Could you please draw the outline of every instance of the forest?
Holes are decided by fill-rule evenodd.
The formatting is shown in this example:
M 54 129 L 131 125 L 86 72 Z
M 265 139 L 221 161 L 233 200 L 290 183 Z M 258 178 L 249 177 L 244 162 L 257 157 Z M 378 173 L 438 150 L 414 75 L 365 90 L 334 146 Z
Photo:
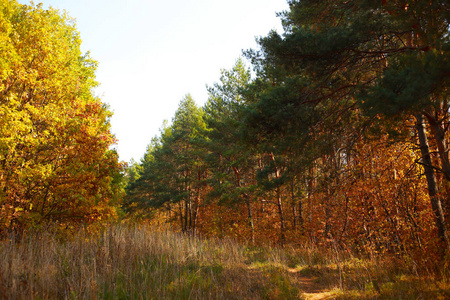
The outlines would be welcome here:
M 284 33 L 273 31 L 258 39 L 258 49 L 246 49 L 231 68 L 220 70 L 220 79 L 207 87 L 208 101 L 200 108 L 189 93 L 181 100 L 171 122 L 163 123 L 159 135 L 152 138 L 140 162 L 120 163 L 109 124 L 112 113 L 94 93 L 96 61 L 80 50 L 81 38 L 72 19 L 56 10 L 18 4 L 15 0 L 0 0 L 0 239 L 0 256 L 11 263 L 0 264 L 0 278 L 27 276 L 25 270 L 11 271 L 11 264 L 21 252 L 4 249 L 21 248 L 30 241 L 54 244 L 52 253 L 64 252 L 58 242 L 64 236 L 86 256 L 83 261 L 101 259 L 105 266 L 126 257 L 137 270 L 111 274 L 106 267 L 90 277 L 90 289 L 75 290 L 76 283 L 60 282 L 60 291 L 35 292 L 45 284 L 23 285 L 24 292 L 42 298 L 124 298 L 159 298 L 154 294 L 137 293 L 149 288 L 141 267 L 154 272 L 176 264 L 180 278 L 151 284 L 165 298 L 307 299 L 308 288 L 301 284 L 301 276 L 330 280 L 329 286 L 339 289 L 331 297 L 342 299 L 444 299 L 450 296 L 449 276 L 450 160 L 449 155 L 450 45 L 450 2 L 441 0 L 347 1 L 288 0 L 289 10 L 279 13 Z M 179 239 L 187 253 L 195 247 L 212 251 L 208 254 L 168 254 L 160 239 Z M 254 279 L 266 289 L 258 295 L 252 286 L 231 289 L 228 277 Z M 145 234 L 155 240 L 157 263 L 145 259 Z M 215 257 L 216 250 L 225 255 L 242 257 L 242 261 L 224 261 Z M 19 283 L 0 284 L 0 294 L 7 295 Z M 122 248 L 128 243 L 136 246 L 134 258 Z M 247 264 L 261 272 L 254 276 L 242 266 Z M 102 289 L 96 275 L 108 278 Z M 130 277 L 143 286 L 128 287 Z M 242 288 L 257 294 L 239 295 Z M 55 257 L 68 279 L 64 264 Z M 170 236 L 154 237 L 156 231 Z M 162 260 L 175 255 L 170 264 Z M 72 262 L 78 268 L 84 262 Z M 230 289 L 216 289 L 219 284 Z M 136 226 L 130 230 L 119 226 Z

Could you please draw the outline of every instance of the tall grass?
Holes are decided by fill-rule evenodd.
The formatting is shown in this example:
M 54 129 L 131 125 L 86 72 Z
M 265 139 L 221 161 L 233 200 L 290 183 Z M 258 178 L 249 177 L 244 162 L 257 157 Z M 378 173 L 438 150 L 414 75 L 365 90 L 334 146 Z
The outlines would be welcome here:
M 264 273 L 253 271 L 247 267 L 245 254 L 246 248 L 228 240 L 202 240 L 168 232 L 153 232 L 146 228 L 112 227 L 102 233 L 94 236 L 82 232 L 69 240 L 63 241 L 50 234 L 30 234 L 17 239 L 13 236 L 0 244 L 0 296 L 5 299 L 130 299 L 258 299 L 270 297 L 296 298 L 299 291 L 289 285 L 288 290 L 279 291 L 277 286 L 266 279 Z
M 194 238 L 171 232 L 154 232 L 148 227 L 136 227 L 113 226 L 99 233 L 90 235 L 84 231 L 66 239 L 52 233 L 24 234 L 19 238 L 14 235 L 0 242 L 0 299 L 297 299 L 311 296 L 346 299 L 436 299 L 450 297 L 448 284 L 445 277 L 437 280 L 432 277 L 419 277 L 400 264 L 389 260 L 362 260 L 336 252 L 322 252 L 313 247 L 285 248 L 246 246 L 226 239 L 220 240 Z

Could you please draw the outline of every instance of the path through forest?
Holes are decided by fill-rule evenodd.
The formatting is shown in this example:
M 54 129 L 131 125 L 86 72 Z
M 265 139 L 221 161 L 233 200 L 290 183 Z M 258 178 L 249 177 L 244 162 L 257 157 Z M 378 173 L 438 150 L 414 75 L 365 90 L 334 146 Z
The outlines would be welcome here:
M 311 300 L 321 300 L 334 299 L 335 297 L 331 290 L 322 283 L 319 282 L 318 277 L 314 276 L 303 275 L 296 269 L 289 269 L 289 272 L 298 275 L 296 279 L 302 292 L 302 299 Z

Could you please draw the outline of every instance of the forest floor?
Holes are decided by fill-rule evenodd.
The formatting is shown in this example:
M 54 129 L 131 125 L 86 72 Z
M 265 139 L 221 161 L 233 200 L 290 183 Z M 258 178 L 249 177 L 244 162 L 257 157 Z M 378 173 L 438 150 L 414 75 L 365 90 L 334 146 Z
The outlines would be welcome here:
M 310 276 L 299 276 L 297 280 L 299 284 L 299 289 L 300 287 L 302 297 L 306 300 L 319 300 L 334 299 L 335 297 L 333 291 L 329 289 L 325 284 L 321 284 L 318 277 Z M 299 271 L 295 269 L 291 269 L 288 271 L 295 274 L 299 272 Z
M 325 286 L 316 282 L 320 279 L 317 277 L 312 277 L 302 276 L 298 278 L 299 286 L 301 293 L 302 297 L 306 300 L 319 300 L 334 299 L 335 297 L 334 293 Z
M 57 233 L 46 232 L 19 237 L 11 236 L 0 242 L 0 299 L 241 299 L 450 299 L 450 284 L 447 276 L 442 272 L 438 280 L 435 275 L 422 275 L 409 271 L 408 266 L 393 262 L 387 258 L 375 260 L 363 260 L 338 253 L 324 253 L 313 247 L 298 248 L 243 245 L 228 239 L 201 239 L 170 232 L 154 232 L 151 228 L 115 226 L 94 234 L 81 231 L 68 238 Z

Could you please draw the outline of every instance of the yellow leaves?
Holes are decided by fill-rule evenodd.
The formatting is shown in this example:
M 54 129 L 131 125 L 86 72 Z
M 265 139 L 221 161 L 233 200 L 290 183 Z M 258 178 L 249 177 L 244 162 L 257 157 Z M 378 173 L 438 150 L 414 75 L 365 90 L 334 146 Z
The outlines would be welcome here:
M 2 96 L 0 104 L 0 186 L 4 188 L 4 200 L 8 205 L 27 211 L 33 210 L 33 214 L 21 215 L 22 223 L 31 218 L 38 219 L 47 216 L 60 216 L 51 218 L 70 219 L 73 214 L 77 223 L 93 216 L 95 220 L 104 220 L 109 214 L 108 201 L 112 194 L 110 177 L 120 170 L 116 157 L 107 155 L 113 139 L 106 124 L 109 113 L 91 91 L 96 84 L 94 74 L 96 63 L 87 56 L 81 56 L 79 35 L 67 16 L 63 16 L 54 10 L 43 11 L 42 7 L 20 5 L 13 1 L 7 1 L 7 10 L 0 0 L 0 30 L 0 48 L 0 92 Z M 14 209 L 6 210 L 3 202 L 0 213 L 0 222 L 16 218 Z M 92 207 L 97 204 L 98 210 Z

